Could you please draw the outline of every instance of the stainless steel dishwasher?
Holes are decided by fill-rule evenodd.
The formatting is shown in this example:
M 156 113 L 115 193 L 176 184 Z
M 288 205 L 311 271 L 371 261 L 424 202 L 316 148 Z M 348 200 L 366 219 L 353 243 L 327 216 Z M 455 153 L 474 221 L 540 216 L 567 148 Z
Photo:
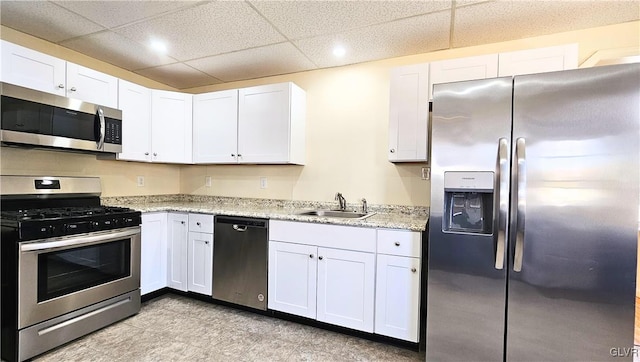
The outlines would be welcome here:
M 214 229 L 213 286 L 213 298 L 228 302 L 262 310 L 267 310 L 267 271 L 268 249 L 268 219 L 262 219 L 238 217 L 216 216 Z

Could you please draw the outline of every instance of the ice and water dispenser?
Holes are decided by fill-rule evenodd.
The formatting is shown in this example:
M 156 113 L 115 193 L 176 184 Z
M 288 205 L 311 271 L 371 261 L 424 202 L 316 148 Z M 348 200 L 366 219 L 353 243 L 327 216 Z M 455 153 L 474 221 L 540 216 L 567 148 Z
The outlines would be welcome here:
M 480 172 L 476 171 L 470 172 L 450 171 L 444 173 L 444 185 L 445 201 L 443 223 L 442 227 L 444 232 L 472 234 L 492 234 L 493 230 L 494 196 L 494 172 Z

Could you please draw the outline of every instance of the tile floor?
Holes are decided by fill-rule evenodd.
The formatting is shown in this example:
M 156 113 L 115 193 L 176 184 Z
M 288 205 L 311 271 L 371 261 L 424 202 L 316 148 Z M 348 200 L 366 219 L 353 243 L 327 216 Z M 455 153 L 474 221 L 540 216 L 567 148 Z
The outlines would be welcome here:
M 144 303 L 139 314 L 42 355 L 34 360 L 39 362 L 78 361 L 372 361 L 424 361 L 424 355 L 418 352 L 308 326 L 172 294 L 168 294 Z

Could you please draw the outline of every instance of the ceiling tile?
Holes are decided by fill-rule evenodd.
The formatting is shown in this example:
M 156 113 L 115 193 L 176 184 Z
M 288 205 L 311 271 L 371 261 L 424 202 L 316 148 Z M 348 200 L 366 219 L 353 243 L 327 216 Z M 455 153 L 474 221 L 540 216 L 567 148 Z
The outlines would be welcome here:
M 105 28 L 50 2 L 40 1 L 8 1 L 2 0 L 0 3 L 0 21 L 3 25 L 45 40 L 56 43 L 60 41 L 87 34 L 99 31 Z
M 152 67 L 167 64 L 176 63 L 177 60 L 153 51 L 147 47 L 137 43 L 111 31 L 105 31 L 69 40 L 59 44 L 84 54 L 91 54 L 92 57 L 120 67 L 129 70 L 133 70 Z
M 451 8 L 451 0 L 437 0 L 435 1 L 251 1 L 253 6 L 290 39 L 298 39 L 318 35 L 324 35 L 386 22 L 394 20 L 428 13 Z
M 180 9 L 196 5 L 198 1 L 139 1 L 55 1 L 53 2 L 106 27 L 111 28 Z
M 427 52 L 449 47 L 449 33 L 450 11 L 444 11 L 354 30 L 341 34 L 315 37 L 295 41 L 294 44 L 320 67 L 329 67 Z M 332 53 L 332 49 L 337 45 L 343 46 L 347 52 L 343 58 L 336 58 Z
M 226 82 L 256 78 L 303 71 L 318 68 L 289 42 L 262 47 L 244 50 L 186 62 L 189 65 Z
M 178 89 L 183 89 L 207 85 L 218 84 L 223 82 L 188 66 L 182 63 L 173 64 L 139 70 L 135 72 L 141 75 Z
M 625 22 L 640 19 L 640 6 L 638 1 L 501 1 L 477 4 L 456 9 L 453 42 L 453 47 L 462 47 L 523 38 Z
M 277 43 L 284 41 L 284 37 L 279 33 L 248 5 L 243 2 L 216 2 L 194 7 L 128 26 L 117 29 L 115 31 L 140 43 L 146 43 L 153 37 L 167 42 L 168 54 L 182 61 L 234 51 L 247 48 Z

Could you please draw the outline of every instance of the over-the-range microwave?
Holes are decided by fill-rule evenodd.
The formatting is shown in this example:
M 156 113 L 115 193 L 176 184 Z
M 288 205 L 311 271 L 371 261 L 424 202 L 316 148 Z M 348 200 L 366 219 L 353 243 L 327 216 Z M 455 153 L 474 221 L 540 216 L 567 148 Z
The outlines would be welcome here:
M 1 121 L 0 140 L 3 145 L 10 145 L 68 149 L 87 152 L 108 153 L 122 153 L 122 111 L 115 109 L 22 87 L 7 83 L 0 82 L 1 106 Z

